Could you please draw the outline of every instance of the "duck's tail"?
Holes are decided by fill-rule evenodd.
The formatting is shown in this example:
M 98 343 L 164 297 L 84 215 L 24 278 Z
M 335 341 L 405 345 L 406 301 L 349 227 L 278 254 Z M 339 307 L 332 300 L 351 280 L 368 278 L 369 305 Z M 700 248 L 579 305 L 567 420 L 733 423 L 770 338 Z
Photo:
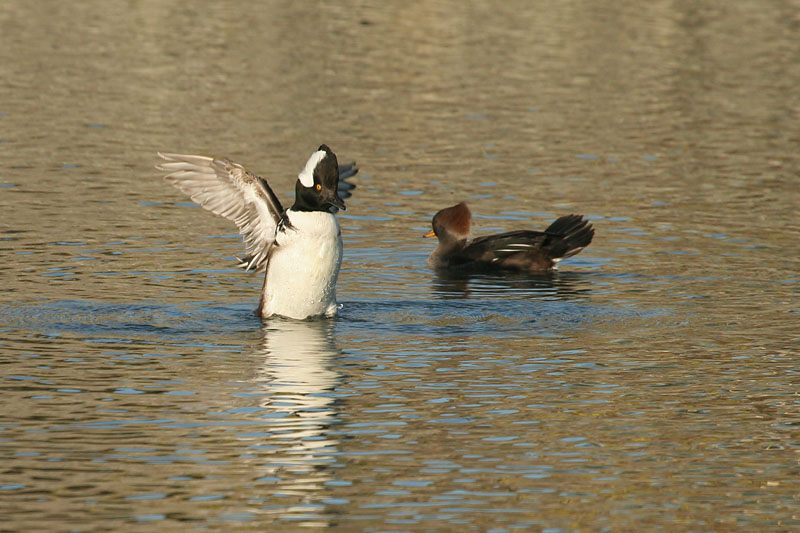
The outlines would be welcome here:
M 559 218 L 548 227 L 545 232 L 560 238 L 549 247 L 550 254 L 554 262 L 577 254 L 591 243 L 595 232 L 591 224 L 581 215 L 574 215 L 570 214 Z

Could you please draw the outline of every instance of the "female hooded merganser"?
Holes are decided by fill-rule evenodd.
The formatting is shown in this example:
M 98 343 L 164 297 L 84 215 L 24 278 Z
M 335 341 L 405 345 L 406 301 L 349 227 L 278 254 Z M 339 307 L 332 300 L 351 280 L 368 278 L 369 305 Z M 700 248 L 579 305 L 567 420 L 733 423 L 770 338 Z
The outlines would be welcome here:
M 342 197 L 349 197 L 353 185 L 343 180 L 358 173 L 355 163 L 339 166 L 336 155 L 324 144 L 310 156 L 295 185 L 296 195 L 294 204 L 286 211 L 265 180 L 228 159 L 217 159 L 204 156 L 158 153 L 165 162 L 155 167 L 169 173 L 165 178 L 194 201 L 212 212 L 235 222 L 243 236 L 247 255 L 239 259 L 239 266 L 247 270 L 266 271 L 265 278 L 257 314 L 265 318 L 276 315 L 297 319 L 319 316 L 334 317 L 337 312 L 335 287 L 342 259 L 342 241 L 340 228 L 334 213 L 345 207 Z
M 553 269 L 560 260 L 577 254 L 593 240 L 594 229 L 582 215 L 568 215 L 559 218 L 544 231 L 520 230 L 476 238 L 468 243 L 467 239 L 470 229 L 471 214 L 466 204 L 462 202 L 454 206 L 440 210 L 432 219 L 433 230 L 423 237 L 438 237 L 439 242 L 437 247 L 428 259 L 428 266 L 437 269 L 464 269 L 489 270 L 498 269 L 539 272 Z

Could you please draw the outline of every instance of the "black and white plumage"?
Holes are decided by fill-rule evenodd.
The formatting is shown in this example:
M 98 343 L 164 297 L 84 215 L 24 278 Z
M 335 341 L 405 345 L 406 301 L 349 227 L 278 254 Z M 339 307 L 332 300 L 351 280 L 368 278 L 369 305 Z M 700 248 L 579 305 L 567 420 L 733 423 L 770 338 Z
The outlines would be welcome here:
M 248 270 L 265 272 L 265 280 L 258 312 L 263 317 L 278 315 L 300 319 L 319 315 L 332 316 L 337 313 L 335 286 L 341 262 L 342 248 L 341 232 L 334 213 L 345 207 L 342 197 L 349 197 L 355 185 L 344 180 L 359 172 L 355 162 L 339 166 L 336 156 L 325 144 L 311 155 L 295 184 L 295 203 L 286 211 L 265 180 L 228 159 L 168 153 L 157 154 L 166 161 L 155 167 L 170 173 L 164 178 L 201 206 L 236 223 L 244 239 L 245 254 L 238 265 Z
M 582 215 L 568 215 L 559 218 L 544 231 L 520 230 L 480 237 L 468 242 L 471 220 L 471 214 L 466 204 L 462 202 L 454 206 L 440 210 L 432 219 L 433 230 L 423 236 L 438 238 L 439 244 L 428 260 L 428 266 L 437 269 L 511 270 L 531 272 L 541 272 L 553 269 L 560 260 L 574 255 L 590 244 L 594 235 L 594 229 Z

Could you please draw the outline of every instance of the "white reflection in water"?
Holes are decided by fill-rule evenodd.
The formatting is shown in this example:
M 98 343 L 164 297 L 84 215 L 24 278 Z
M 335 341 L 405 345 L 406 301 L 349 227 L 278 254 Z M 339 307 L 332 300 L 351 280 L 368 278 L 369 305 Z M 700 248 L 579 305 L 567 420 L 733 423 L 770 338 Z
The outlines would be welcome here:
M 330 428 L 338 421 L 334 391 L 342 376 L 332 368 L 339 352 L 333 338 L 333 322 L 329 320 L 313 321 L 294 321 L 273 319 L 264 328 L 264 337 L 258 355 L 263 355 L 263 365 L 257 370 L 254 381 L 264 393 L 259 405 L 267 411 L 261 416 L 268 426 L 263 442 L 253 445 L 261 459 L 258 475 L 261 482 L 274 483 L 272 494 L 281 498 L 278 507 L 268 506 L 268 512 L 297 520 L 306 520 L 306 525 L 317 524 L 324 506 L 319 500 L 323 497 L 326 482 L 334 477 L 328 468 L 335 460 L 339 440 L 329 437 Z

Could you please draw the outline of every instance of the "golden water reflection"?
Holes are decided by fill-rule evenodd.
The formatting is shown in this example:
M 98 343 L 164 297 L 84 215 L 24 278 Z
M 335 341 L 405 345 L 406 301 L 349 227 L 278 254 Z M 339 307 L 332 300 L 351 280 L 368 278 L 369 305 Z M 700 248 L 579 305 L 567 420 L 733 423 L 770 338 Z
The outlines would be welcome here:
M 255 469 L 258 482 L 271 484 L 270 491 L 277 504 L 266 506 L 266 513 L 300 522 L 303 526 L 319 526 L 326 482 L 333 480 L 331 468 L 336 461 L 339 440 L 328 433 L 338 422 L 337 399 L 332 393 L 343 377 L 333 369 L 337 357 L 340 353 L 333 336 L 334 323 L 330 320 L 316 321 L 297 321 L 274 319 L 263 328 L 263 343 L 254 350 L 254 356 L 264 358 L 253 379 L 253 392 L 259 391 L 263 394 L 258 404 L 265 412 L 259 417 L 265 424 L 264 434 L 248 440 L 249 446 L 257 454 L 259 461 Z M 280 501 L 292 502 L 283 506 Z

